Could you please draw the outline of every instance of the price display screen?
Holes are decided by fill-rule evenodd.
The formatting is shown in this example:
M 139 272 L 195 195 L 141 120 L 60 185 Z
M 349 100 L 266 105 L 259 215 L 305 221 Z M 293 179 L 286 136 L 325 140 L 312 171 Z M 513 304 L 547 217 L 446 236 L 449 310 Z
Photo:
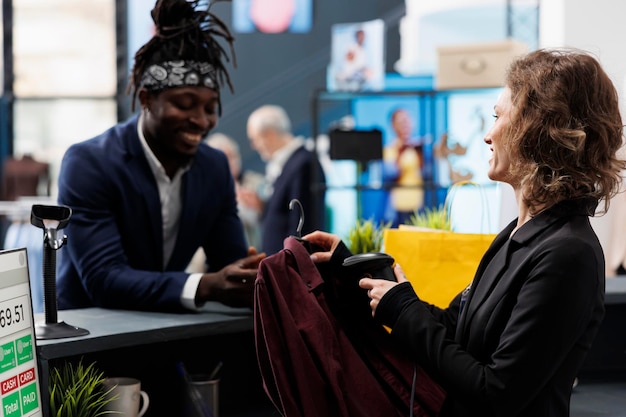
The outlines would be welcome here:
M 42 417 L 42 410 L 35 338 L 28 266 L 26 249 L 0 250 L 0 416 L 5 417 Z

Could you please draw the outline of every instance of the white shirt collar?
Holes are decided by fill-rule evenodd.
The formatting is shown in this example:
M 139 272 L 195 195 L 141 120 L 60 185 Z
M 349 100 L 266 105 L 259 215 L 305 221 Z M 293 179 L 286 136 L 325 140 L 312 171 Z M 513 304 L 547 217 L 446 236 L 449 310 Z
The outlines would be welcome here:
M 293 153 L 304 144 L 304 139 L 301 137 L 296 137 L 290 141 L 284 146 L 276 151 L 266 165 L 266 179 L 271 185 L 279 177 L 286 163 Z

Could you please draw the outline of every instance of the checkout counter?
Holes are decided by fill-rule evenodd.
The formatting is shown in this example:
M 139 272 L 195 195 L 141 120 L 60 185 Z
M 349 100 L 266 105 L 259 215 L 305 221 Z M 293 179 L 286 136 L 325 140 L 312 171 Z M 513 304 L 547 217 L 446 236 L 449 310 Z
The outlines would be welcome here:
M 90 331 L 90 335 L 58 339 L 38 340 L 37 345 L 42 385 L 42 403 L 47 414 L 49 401 L 47 392 L 49 369 L 66 361 L 89 363 L 96 362 L 96 367 L 108 377 L 121 376 L 141 379 L 142 389 L 150 395 L 150 405 L 145 416 L 186 416 L 186 394 L 183 376 L 179 374 L 177 364 L 181 361 L 189 373 L 208 374 L 219 361 L 223 362 L 220 378 L 220 417 L 238 416 L 275 416 L 273 407 L 263 391 L 254 346 L 253 317 L 250 309 L 230 308 L 219 303 L 208 302 L 201 313 L 175 314 L 93 308 L 58 311 L 58 320 Z M 35 322 L 44 322 L 44 314 L 35 314 Z
M 224 364 L 220 378 L 220 417 L 274 417 L 279 415 L 264 393 L 256 359 L 253 329 L 253 317 L 250 309 L 230 308 L 219 303 L 208 302 L 201 313 L 175 314 L 93 308 L 58 311 L 59 320 L 90 331 L 86 336 L 37 341 L 42 387 L 48 387 L 49 369 L 62 362 L 83 360 L 85 364 L 96 361 L 96 367 L 108 376 L 126 376 L 140 379 L 144 390 L 150 395 L 150 405 L 145 417 L 176 416 L 185 417 L 186 392 L 183 378 L 178 371 L 177 364 L 183 362 L 189 373 L 208 374 L 220 360 Z M 581 373 L 581 377 L 601 377 L 614 376 L 623 377 L 626 373 L 626 334 L 624 330 L 626 321 L 626 276 L 606 280 L 606 315 Z M 42 403 L 46 412 L 48 403 L 47 388 L 43 388 Z M 35 314 L 35 322 L 44 322 L 44 314 Z

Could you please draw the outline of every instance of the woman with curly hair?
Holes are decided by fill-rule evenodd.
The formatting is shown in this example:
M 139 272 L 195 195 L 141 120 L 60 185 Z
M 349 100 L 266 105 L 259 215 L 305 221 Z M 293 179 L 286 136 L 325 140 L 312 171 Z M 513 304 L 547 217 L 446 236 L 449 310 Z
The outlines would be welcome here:
M 397 282 L 367 278 L 358 281 L 362 291 L 367 291 L 373 316 L 381 323 L 389 326 L 393 337 L 410 351 L 415 359 L 448 394 L 440 416 L 568 417 L 572 386 L 589 350 L 604 315 L 605 263 L 602 248 L 588 218 L 607 210 L 611 198 L 618 190 L 625 161 L 618 158 L 617 153 L 623 142 L 623 129 L 616 89 L 596 59 L 581 50 L 537 50 L 515 60 L 508 71 L 504 88 L 494 108 L 495 123 L 483 139 L 492 153 L 488 171 L 490 179 L 510 184 L 514 190 L 519 210 L 518 217 L 499 233 L 481 261 L 471 285 L 442 310 L 419 299 L 399 266 L 395 268 Z M 304 237 L 329 251 L 311 255 L 316 262 L 329 261 L 334 265 L 350 254 L 337 236 L 318 231 Z
M 197 309 L 206 301 L 212 300 L 235 306 L 251 306 L 254 280 L 261 255 L 248 248 L 237 208 L 234 184 L 225 155 L 203 143 L 203 139 L 216 125 L 221 112 L 220 89 L 225 83 L 232 88 L 225 64 L 230 58 L 222 42 L 232 51 L 233 38 L 224 23 L 213 14 L 208 1 L 158 0 L 151 13 L 155 26 L 155 35 L 136 53 L 129 86 L 134 105 L 139 100 L 141 111 L 127 121 L 120 123 L 96 137 L 70 147 L 63 158 L 59 180 L 59 203 L 69 206 L 74 212 L 67 228 L 68 242 L 60 264 L 58 287 L 59 309 L 97 307 L 183 312 Z M 184 272 L 198 247 L 203 249 L 207 259 L 206 272 L 191 274 Z

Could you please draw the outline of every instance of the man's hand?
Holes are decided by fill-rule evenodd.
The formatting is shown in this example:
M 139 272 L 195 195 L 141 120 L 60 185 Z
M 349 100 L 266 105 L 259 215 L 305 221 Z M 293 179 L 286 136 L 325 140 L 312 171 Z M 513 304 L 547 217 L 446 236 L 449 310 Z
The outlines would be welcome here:
M 216 273 L 207 273 L 202 276 L 195 300 L 199 302 L 212 301 L 217 301 L 229 306 L 236 307 L 251 307 L 253 302 L 254 284 L 257 275 L 258 267 L 262 259 L 266 256 L 264 253 L 258 254 L 255 248 L 251 247 L 248 251 L 248 256 L 232 263 L 226 266 Z

